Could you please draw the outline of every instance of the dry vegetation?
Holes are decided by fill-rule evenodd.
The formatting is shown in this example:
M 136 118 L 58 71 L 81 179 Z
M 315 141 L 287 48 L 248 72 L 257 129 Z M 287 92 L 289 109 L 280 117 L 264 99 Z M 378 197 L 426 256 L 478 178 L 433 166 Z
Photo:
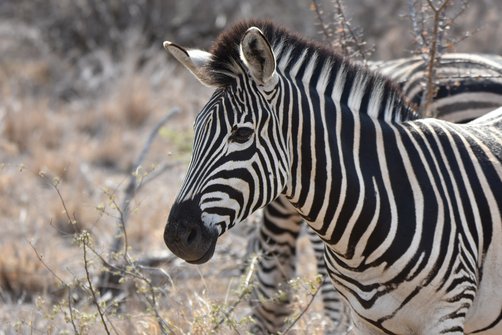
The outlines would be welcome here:
M 206 46 L 224 25 L 243 17 L 281 17 L 281 22 L 312 37 L 323 38 L 317 34 L 316 16 L 309 12 L 308 1 L 256 1 L 237 3 L 233 1 L 101 1 L 97 0 L 47 1 L 9 0 L 0 3 L 0 191 L 0 334 L 171 334 L 245 333 L 249 312 L 245 301 L 252 281 L 242 274 L 245 239 L 233 234 L 221 239 L 215 258 L 207 265 L 189 266 L 166 252 L 162 237 L 164 224 L 190 155 L 193 117 L 212 92 L 202 87 L 160 50 L 161 40 L 171 38 L 186 44 Z M 405 8 L 398 2 L 361 0 L 352 2 L 349 11 L 357 24 L 362 24 L 375 58 L 406 56 L 413 48 L 413 36 L 404 44 L 399 24 L 406 27 Z M 297 295 L 292 321 L 302 312 L 316 293 L 316 278 L 313 269 L 305 265 L 298 270 L 301 277 L 291 282 Z M 500 35 L 500 27 L 493 17 L 499 2 L 486 0 L 466 11 L 467 27 L 474 29 L 479 18 L 492 27 L 479 33 L 489 39 Z M 318 304 L 293 325 L 298 334 L 319 334 L 324 326 Z M 179 110 L 159 131 L 140 167 L 133 166 L 151 131 L 170 111 Z M 103 270 L 122 274 L 122 279 L 113 283 L 122 290 L 108 291 L 101 286 Z M 500 53 L 502 45 L 472 38 L 473 51 Z M 124 220 L 124 201 L 132 175 L 139 187 L 128 204 L 128 218 Z M 302 264 L 312 264 L 312 255 L 305 240 L 301 240 L 300 251 Z M 126 250 L 119 248 L 117 253 L 109 253 L 118 237 L 127 237 Z M 389 14 L 374 8 L 389 8 Z M 125 233 L 121 228 L 121 218 L 126 227 Z M 324 9 L 333 5 L 324 1 Z

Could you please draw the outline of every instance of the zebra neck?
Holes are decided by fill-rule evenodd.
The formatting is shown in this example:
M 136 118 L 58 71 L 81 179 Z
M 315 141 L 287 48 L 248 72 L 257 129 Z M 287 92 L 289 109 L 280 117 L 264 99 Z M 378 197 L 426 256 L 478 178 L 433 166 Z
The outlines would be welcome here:
M 310 47 L 302 49 L 287 47 L 280 43 L 274 48 L 278 58 L 278 71 L 283 80 L 294 90 L 305 93 L 305 97 L 310 105 L 301 107 L 303 113 L 306 107 L 313 112 L 328 113 L 333 113 L 333 110 L 321 110 L 319 104 L 331 101 L 345 107 L 354 114 L 366 114 L 372 118 L 394 123 L 419 118 L 417 113 L 407 101 L 399 87 L 389 80 L 359 64 L 354 64 L 335 54 L 326 54 Z
M 401 159 L 384 152 L 383 138 L 393 138 L 402 121 L 415 118 L 413 112 L 402 100 L 400 94 L 385 82 L 377 78 L 365 76 L 365 71 L 351 72 L 343 64 L 339 64 L 338 71 L 331 76 L 326 75 L 326 64 L 319 70 L 313 65 L 306 66 L 303 70 L 299 69 L 295 76 L 284 76 L 290 80 L 303 71 L 302 80 L 283 83 L 282 88 L 286 93 L 283 106 L 285 130 L 288 134 L 290 165 L 290 176 L 284 194 L 323 239 L 328 240 L 335 250 L 350 258 L 354 251 L 348 240 L 344 236 L 345 228 L 359 221 L 371 222 L 372 217 L 367 217 L 373 212 L 365 208 L 362 200 L 372 196 L 374 200 L 389 187 L 384 180 L 374 180 L 374 166 L 382 165 L 382 155 L 384 162 Z M 393 220 L 392 211 L 381 211 L 378 221 L 389 222 Z M 393 200 L 385 199 L 387 203 Z
M 410 188 L 405 180 L 407 173 L 401 164 L 394 164 L 403 160 L 395 149 L 401 145 L 395 134 L 400 132 L 400 125 L 392 125 L 361 115 L 356 119 L 351 112 L 337 114 L 329 120 L 333 125 L 333 132 L 321 132 L 322 128 L 313 127 L 314 131 L 308 128 L 301 127 L 297 129 L 297 142 L 291 144 L 291 171 L 285 194 L 287 198 L 309 224 L 329 245 L 336 255 L 340 255 L 349 266 L 358 267 L 368 249 L 362 241 L 368 238 L 365 232 L 360 232 L 358 227 L 366 227 L 373 223 L 380 228 L 373 228 L 366 230 L 372 233 L 373 240 L 381 242 L 386 240 L 385 233 L 390 231 L 395 224 L 398 205 L 394 194 L 396 187 Z M 383 169 L 387 172 L 381 175 L 378 169 Z M 391 149 L 387 150 L 387 143 L 391 143 Z M 304 120 L 304 124 L 310 123 Z

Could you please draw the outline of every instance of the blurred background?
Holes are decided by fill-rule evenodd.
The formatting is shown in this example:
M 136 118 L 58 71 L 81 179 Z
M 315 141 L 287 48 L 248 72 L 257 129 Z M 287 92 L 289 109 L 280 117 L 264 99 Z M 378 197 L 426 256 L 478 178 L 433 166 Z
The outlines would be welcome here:
M 152 296 L 141 295 L 145 282 L 126 276 L 120 283 L 120 294 L 102 302 L 108 322 L 118 334 L 161 334 L 161 319 L 166 320 L 174 333 L 206 333 L 218 324 L 219 312 L 230 305 L 239 282 L 245 239 L 242 235 L 223 238 L 210 265 L 189 266 L 168 254 L 162 240 L 164 224 L 190 157 L 193 119 L 212 92 L 203 87 L 162 50 L 162 41 L 171 40 L 188 47 L 209 48 L 217 34 L 236 21 L 247 18 L 268 19 L 313 39 L 340 47 L 336 22 L 340 21 L 339 1 L 277 0 L 214 0 L 1 0 L 0 5 L 0 334 L 45 334 L 102 332 L 104 328 L 91 291 L 100 289 L 104 260 L 117 261 L 117 254 L 126 249 L 129 258 L 162 269 L 143 272 L 159 301 L 150 305 Z M 410 5 L 420 14 L 424 1 L 384 0 L 350 0 L 345 5 L 343 15 L 360 40 L 365 42 L 365 59 L 386 60 L 424 52 L 418 43 L 410 19 Z M 445 25 L 448 35 L 445 51 L 502 54 L 501 1 L 497 0 L 452 1 L 449 24 Z M 313 334 L 323 326 L 315 309 L 297 325 L 297 333 Z M 151 131 L 166 117 L 140 166 L 135 165 Z M 300 305 L 313 294 L 306 288 L 296 303 Z M 235 311 L 237 320 L 249 312 L 244 305 Z M 135 194 L 127 193 L 131 180 L 140 187 Z M 302 245 L 302 257 L 312 257 L 308 250 Z M 299 272 L 312 277 L 312 270 L 307 267 Z M 421 31 L 428 32 L 430 21 L 425 20 Z M 124 222 L 126 227 L 125 233 L 119 229 Z M 127 201 L 127 216 L 122 212 Z

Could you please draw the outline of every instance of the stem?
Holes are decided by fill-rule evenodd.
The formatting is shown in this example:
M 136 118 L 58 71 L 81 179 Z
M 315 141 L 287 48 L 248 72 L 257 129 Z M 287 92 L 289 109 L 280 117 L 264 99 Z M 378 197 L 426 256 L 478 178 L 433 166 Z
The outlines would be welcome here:
M 335 0 L 336 4 L 337 13 L 341 19 L 341 22 L 343 34 L 343 43 L 346 44 L 347 42 L 347 34 L 345 31 L 347 28 L 349 37 L 348 41 L 352 40 L 355 46 L 355 52 L 359 54 L 364 64 L 368 63 L 367 62 L 366 55 L 366 51 L 364 47 L 365 43 L 359 40 L 358 34 L 353 30 L 349 19 L 346 18 L 343 2 L 342 0 Z M 353 56 L 348 53 L 348 46 L 346 52 L 347 52 L 346 56 Z
M 330 41 L 332 40 L 333 34 L 331 30 L 330 32 L 329 25 L 324 23 L 323 14 L 322 10 L 316 0 L 312 0 L 312 7 L 313 7 L 320 25 L 321 26 L 321 30 L 326 39 Z
M 440 27 L 441 19 L 448 4 L 449 4 L 450 0 L 443 1 L 440 7 L 436 8 L 432 2 L 432 0 L 426 0 L 434 14 L 434 24 L 432 36 L 432 41 L 431 46 L 429 49 L 429 62 L 427 68 L 427 82 L 425 94 L 425 101 L 423 101 L 422 106 L 424 113 L 424 117 L 433 117 L 432 112 L 430 109 L 434 96 L 435 92 L 435 73 L 436 63 L 439 59 L 441 55 L 438 49 L 438 44 L 440 36 L 439 31 Z
M 70 319 L 74 332 L 74 334 L 79 335 L 81 335 L 80 334 L 75 323 L 73 312 L 73 307 L 71 301 L 71 287 L 62 279 L 47 265 L 43 259 L 43 257 L 38 251 L 32 243 L 31 241 L 28 241 L 29 244 L 34 251 L 38 259 L 45 268 L 59 281 L 62 285 L 68 289 L 68 304 L 70 315 Z
M 320 291 L 320 290 L 322 287 L 322 286 L 324 279 L 320 281 L 320 283 L 313 294 L 312 295 L 309 302 L 308 303 L 298 316 L 297 316 L 289 326 L 282 334 L 285 335 L 289 332 L 292 328 L 303 316 L 306 312 L 311 306 L 315 298 Z
M 239 303 L 247 296 L 251 293 L 250 287 L 251 283 L 251 279 L 256 270 L 256 266 L 258 261 L 259 256 L 254 256 L 252 259 L 244 277 L 244 280 L 241 286 L 241 292 L 239 296 L 235 302 L 231 305 L 220 319 L 218 323 L 212 328 L 214 334 L 224 322 L 224 321 L 228 319 L 229 315 L 231 315 Z M 233 328 L 235 332 L 239 334 L 238 330 L 235 328 Z
M 68 287 L 68 304 L 70 315 L 70 320 L 75 334 L 78 335 L 79 335 L 79 333 L 75 323 L 73 312 L 73 309 L 71 301 L 72 297 L 71 296 L 71 288 Z
M 98 301 L 97 296 L 93 287 L 89 272 L 88 266 L 87 253 L 87 242 L 88 236 L 83 236 L 83 249 L 84 267 L 86 275 L 86 278 L 92 295 L 93 301 L 98 311 L 98 313 L 101 319 L 101 321 L 105 330 L 106 334 L 110 335 L 110 331 L 109 330 L 102 311 Z
M 122 238 L 118 237 L 113 241 L 110 253 L 112 255 L 118 252 L 124 243 L 124 253 L 127 254 L 128 242 L 127 244 L 126 225 L 128 220 L 130 204 L 136 193 L 138 186 L 137 177 L 134 173 L 141 165 L 145 159 L 148 152 L 161 127 L 165 125 L 169 119 L 180 112 L 179 109 L 175 108 L 165 115 L 155 126 L 151 131 L 140 153 L 134 162 L 131 169 L 132 173 L 130 175 L 128 183 L 125 190 L 125 195 L 121 206 L 116 206 L 119 212 L 120 227 L 118 229 L 116 236 L 121 236 L 123 233 L 124 241 Z

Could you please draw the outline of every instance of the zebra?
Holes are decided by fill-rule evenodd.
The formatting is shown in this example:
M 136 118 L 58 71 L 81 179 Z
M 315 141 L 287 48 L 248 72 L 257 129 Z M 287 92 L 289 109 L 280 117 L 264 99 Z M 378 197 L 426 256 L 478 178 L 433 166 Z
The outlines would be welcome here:
M 275 333 L 284 327 L 284 322 L 290 311 L 290 296 L 284 297 L 288 281 L 292 279 L 296 266 L 296 240 L 301 230 L 302 216 L 280 195 L 276 200 L 265 206 L 258 222 L 253 222 L 247 235 L 248 243 L 248 254 L 261 254 L 257 267 L 257 280 L 253 299 L 254 317 L 258 324 L 255 332 L 268 333 Z M 436 94 L 430 107 L 440 119 L 464 123 L 481 116 L 502 105 L 502 57 L 494 55 L 450 53 L 442 56 L 436 66 Z M 418 106 L 425 90 L 423 84 L 427 76 L 427 66 L 422 57 L 416 56 L 388 61 L 368 62 L 368 67 L 392 80 L 401 88 L 403 93 L 408 100 Z M 331 321 L 327 333 L 345 333 L 350 324 L 345 307 L 328 279 L 323 281 L 321 292 L 326 319 Z M 316 255 L 318 272 L 326 279 L 327 274 L 324 262 L 324 243 L 312 230 L 306 230 L 309 239 Z M 289 244 L 284 241 L 284 236 L 288 236 Z M 280 292 L 282 299 L 274 299 Z
M 467 122 L 485 114 L 502 105 L 502 56 L 494 55 L 455 53 L 447 53 L 440 57 L 435 67 L 435 89 L 436 93 L 431 107 L 436 117 L 453 122 Z M 427 62 L 420 56 L 405 58 L 388 61 L 368 62 L 369 67 L 392 80 L 400 86 L 405 96 L 414 104 L 418 106 L 422 105 L 422 98 L 424 94 L 424 84 L 427 77 Z
M 391 82 L 348 62 L 330 51 L 306 41 L 271 24 L 256 21 L 240 24 L 221 35 L 210 53 L 197 50 L 187 50 L 168 42 L 164 46 L 203 83 L 217 88 L 214 95 L 196 118 L 194 149 L 187 176 L 169 215 L 164 234 L 165 243 L 176 255 L 191 263 L 204 263 L 212 257 L 218 236 L 282 194 L 324 241 L 326 266 L 333 283 L 349 307 L 355 333 L 386 334 L 474 333 L 495 334 L 501 331 L 502 301 L 496 281 L 501 274 L 500 259 L 501 220 L 502 190 L 501 145 L 502 108 L 466 125 L 458 125 L 434 119 L 421 120 Z

